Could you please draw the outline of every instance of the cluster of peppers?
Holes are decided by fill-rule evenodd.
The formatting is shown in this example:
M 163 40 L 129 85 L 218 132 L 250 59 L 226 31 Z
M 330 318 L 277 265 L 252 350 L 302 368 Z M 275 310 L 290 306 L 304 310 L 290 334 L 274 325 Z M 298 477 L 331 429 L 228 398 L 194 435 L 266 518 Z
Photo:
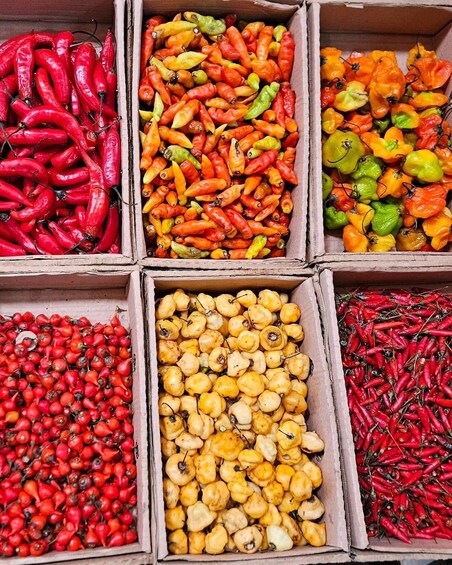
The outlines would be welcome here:
M 142 173 L 143 220 L 148 253 L 159 258 L 247 259 L 284 256 L 290 216 L 293 208 L 291 189 L 298 181 L 294 171 L 295 149 L 298 140 L 298 128 L 294 118 L 296 96 L 289 83 L 293 64 L 295 44 L 291 33 L 282 24 L 274 27 L 259 21 L 249 23 L 237 22 L 234 14 L 219 20 L 193 12 L 183 12 L 167 23 L 160 15 L 146 21 L 142 40 L 141 75 L 139 90 L 142 152 L 140 166 Z
M 120 187 L 120 144 L 118 116 L 115 109 L 116 103 L 115 39 L 109 30 L 98 56 L 91 42 L 77 42 L 70 30 L 58 33 L 34 32 L 9 39 L 0 46 L 0 237 L 0 257 L 32 255 L 58 255 L 82 253 L 120 253 L 119 233 L 120 215 L 118 204 L 110 195 Z
M 328 47 L 321 50 L 321 87 L 322 158 L 323 166 L 322 185 L 325 227 L 329 230 L 343 229 L 343 242 L 346 252 L 435 251 L 443 249 L 452 239 L 452 214 L 447 205 L 448 190 L 452 187 L 452 153 L 449 147 L 451 128 L 447 121 L 449 97 L 443 93 L 452 72 L 452 63 L 438 58 L 435 51 L 428 51 L 419 42 L 408 53 L 406 74 L 399 68 L 395 53 L 391 51 L 373 51 L 368 55 L 353 51 L 346 60 L 339 49 Z

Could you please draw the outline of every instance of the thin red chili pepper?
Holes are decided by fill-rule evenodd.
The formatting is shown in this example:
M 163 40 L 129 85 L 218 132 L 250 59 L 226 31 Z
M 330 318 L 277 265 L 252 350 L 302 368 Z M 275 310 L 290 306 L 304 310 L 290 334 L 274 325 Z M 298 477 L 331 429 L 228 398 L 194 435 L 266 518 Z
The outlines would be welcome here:
M 103 253 L 107 251 L 112 246 L 116 239 L 119 233 L 119 221 L 120 217 L 119 210 L 119 206 L 117 202 L 113 202 L 110 206 L 106 222 L 104 231 L 102 237 L 96 246 L 95 251 Z
M 35 61 L 37 65 L 45 69 L 49 74 L 53 83 L 56 96 L 59 102 L 63 105 L 68 104 L 70 99 L 71 87 L 68 72 L 64 63 L 55 51 L 48 49 L 38 49 L 34 51 Z
M 101 167 L 92 160 L 85 151 L 81 150 L 81 154 L 86 166 L 88 167 L 90 175 L 90 192 L 89 201 L 86 213 L 86 217 L 84 231 L 87 237 L 94 239 L 98 238 L 102 229 L 102 225 L 108 213 L 110 196 L 108 188 L 105 183 Z
M 30 102 L 32 97 L 32 85 L 34 61 L 34 54 L 33 45 L 31 39 L 22 41 L 18 48 L 14 60 L 14 69 L 17 80 L 19 96 L 26 102 Z

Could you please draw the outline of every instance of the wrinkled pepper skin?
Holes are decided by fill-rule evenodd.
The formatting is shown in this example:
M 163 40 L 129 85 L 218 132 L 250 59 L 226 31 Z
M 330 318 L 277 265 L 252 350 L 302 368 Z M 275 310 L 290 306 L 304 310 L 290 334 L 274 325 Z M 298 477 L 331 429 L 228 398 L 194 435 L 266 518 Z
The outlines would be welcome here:
M 353 192 L 357 193 L 359 202 L 363 203 L 368 204 L 372 201 L 375 201 L 379 199 L 377 192 L 377 181 L 371 177 L 363 176 L 356 180 L 352 184 L 352 188 Z
M 371 206 L 375 210 L 375 214 L 372 220 L 372 230 L 379 236 L 386 236 L 390 234 L 398 227 L 400 228 L 400 222 L 401 220 L 398 206 L 390 203 L 386 204 L 378 201 L 372 203 Z
M 357 180 L 363 177 L 369 177 L 377 181 L 382 174 L 382 167 L 381 160 L 371 154 L 363 157 L 359 159 L 356 170 L 352 172 L 350 176 L 354 179 Z
M 407 174 L 417 178 L 420 182 L 427 183 L 434 183 L 439 181 L 443 178 L 444 174 L 437 156 L 432 152 L 425 149 L 411 152 L 406 158 L 403 167 L 403 171 Z
M 345 212 L 336 210 L 335 206 L 329 206 L 325 208 L 324 213 L 325 224 L 326 228 L 330 230 L 334 230 L 342 228 L 349 223 L 347 216 Z
M 358 136 L 352 132 L 344 132 L 337 130 L 327 139 L 323 145 L 322 152 L 322 162 L 326 167 L 338 169 L 342 174 L 349 174 L 354 171 L 360 158 L 365 155 L 365 148 Z
M 333 188 L 333 181 L 330 176 L 323 172 L 322 173 L 322 200 L 324 201 L 327 199 L 331 192 Z

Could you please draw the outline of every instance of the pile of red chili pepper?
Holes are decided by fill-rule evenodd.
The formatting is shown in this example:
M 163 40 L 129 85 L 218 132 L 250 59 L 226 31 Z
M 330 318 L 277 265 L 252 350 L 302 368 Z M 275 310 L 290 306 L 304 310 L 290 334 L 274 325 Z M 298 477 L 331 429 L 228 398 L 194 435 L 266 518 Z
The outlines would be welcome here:
M 120 145 L 118 116 L 116 112 L 116 92 L 115 49 L 113 33 L 108 31 L 99 56 L 91 42 L 77 42 L 70 30 L 58 33 L 34 32 L 9 39 L 0 45 L 0 256 L 7 257 L 30 255 L 59 255 L 79 253 L 119 253 L 119 208 L 113 197 L 120 187 Z
M 85 548 L 122 546 L 136 541 L 136 473 L 132 418 L 132 359 L 130 334 L 115 315 L 109 324 L 93 324 L 85 316 L 75 320 L 68 316 L 53 315 L 49 317 L 26 312 L 0 317 L 0 557 L 35 557 L 52 550 L 75 551 Z
M 431 540 L 437 538 L 452 539 L 452 295 L 447 291 L 412 290 L 359 290 L 336 296 L 336 300 L 343 364 L 355 447 L 357 467 L 368 535 L 395 537 L 407 543 L 413 538 Z
M 342 229 L 345 252 L 423 251 L 428 252 L 443 250 L 452 240 L 452 214 L 448 205 L 448 193 L 452 186 L 452 152 L 450 146 L 451 127 L 447 121 L 450 110 L 449 98 L 445 93 L 452 71 L 452 62 L 438 58 L 437 54 L 418 43 L 408 53 L 406 73 L 399 67 L 395 52 L 375 50 L 368 54 L 353 52 L 345 59 L 340 50 L 330 46 L 321 50 L 321 96 L 323 144 L 322 153 L 324 170 L 322 179 L 325 227 L 330 230 Z
M 293 206 L 291 191 L 298 179 L 294 171 L 295 149 L 298 139 L 298 128 L 294 118 L 296 96 L 289 83 L 293 64 L 295 43 L 291 34 L 284 25 L 270 26 L 261 21 L 236 23 L 235 14 L 218 19 L 193 12 L 183 12 L 167 23 L 160 15 L 147 20 L 142 42 L 141 77 L 139 89 L 142 153 L 140 164 L 142 172 L 143 217 L 148 254 L 160 258 L 247 259 L 284 256 L 290 216 Z

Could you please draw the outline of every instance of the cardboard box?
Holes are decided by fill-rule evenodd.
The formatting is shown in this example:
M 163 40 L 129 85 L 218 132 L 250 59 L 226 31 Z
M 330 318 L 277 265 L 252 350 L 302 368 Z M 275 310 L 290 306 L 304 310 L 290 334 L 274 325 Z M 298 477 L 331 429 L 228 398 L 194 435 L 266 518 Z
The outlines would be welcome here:
M 131 153 L 130 149 L 128 128 L 129 124 L 126 81 L 126 43 L 125 36 L 126 0 L 83 0 L 76 2 L 69 0 L 62 0 L 55 4 L 46 0 L 35 0 L 30 11 L 30 3 L 25 0 L 3 0 L 0 18 L 0 42 L 19 34 L 33 31 L 47 31 L 56 32 L 64 30 L 82 30 L 92 33 L 103 39 L 109 27 L 114 31 L 116 40 L 116 60 L 118 79 L 118 93 L 117 97 L 118 111 L 121 118 L 120 125 L 121 146 L 122 182 L 121 195 L 123 200 L 121 218 L 121 254 L 73 255 L 51 256 L 52 255 L 0 258 L 0 272 L 8 272 L 15 265 L 28 265 L 31 270 L 35 265 L 44 264 L 49 267 L 60 265 L 74 265 L 131 264 L 134 260 L 133 213 L 132 194 L 130 190 L 129 166 Z M 86 41 L 88 37 L 84 34 L 76 35 L 76 39 Z
M 404 0 L 397 2 L 383 0 L 347 3 L 333 0 L 322 0 L 318 2 L 311 1 L 308 7 L 308 22 L 310 53 L 310 96 L 311 130 L 309 218 L 309 244 L 308 257 L 309 261 L 324 262 L 348 261 L 375 262 L 375 253 L 346 253 L 343 249 L 341 229 L 324 233 L 323 220 L 323 208 L 321 188 L 322 158 L 321 142 L 320 73 L 320 48 L 328 46 L 334 46 L 342 50 L 346 57 L 353 50 L 368 52 L 377 49 L 396 51 L 400 68 L 405 69 L 407 53 L 418 41 L 424 44 L 427 48 L 436 49 L 439 57 L 452 60 L 452 8 L 437 6 L 448 2 L 438 2 L 432 7 L 433 2 L 421 0 Z M 390 252 L 384 254 L 384 261 L 396 262 L 409 260 L 415 264 L 428 258 L 432 265 L 450 264 L 452 243 L 440 252 L 428 253 Z M 452 81 L 449 81 L 447 95 L 451 91 Z
M 132 347 L 135 360 L 135 370 L 133 384 L 133 407 L 134 439 L 136 443 L 137 486 L 138 486 L 137 520 L 138 542 L 115 548 L 102 548 L 88 549 L 77 552 L 50 552 L 39 557 L 13 558 L 6 561 L 17 565 L 34 564 L 47 564 L 51 562 L 64 562 L 88 558 L 92 564 L 104 565 L 108 562 L 126 565 L 149 563 L 152 559 L 149 520 L 148 442 L 146 385 L 146 367 L 143 350 L 144 334 L 140 288 L 140 276 L 138 271 L 125 271 L 117 270 L 114 274 L 106 272 L 96 272 L 88 274 L 74 273 L 68 271 L 51 274 L 40 274 L 4 275 L 0 277 L 0 314 L 30 311 L 35 315 L 42 313 L 49 315 L 56 313 L 63 315 L 68 314 L 74 317 L 87 316 L 92 323 L 109 321 L 119 306 L 120 319 L 131 332 Z M 118 561 L 114 559 L 115 554 L 122 556 Z
M 180 260 L 147 258 L 141 211 L 141 173 L 139 167 L 141 148 L 138 134 L 139 128 L 138 100 L 139 68 L 142 29 L 144 20 L 158 14 L 171 18 L 177 13 L 186 9 L 188 5 L 181 0 L 170 0 L 162 4 L 156 4 L 150 0 L 134 0 L 133 5 L 134 16 L 133 21 L 134 34 L 133 55 L 133 75 L 131 97 L 133 160 L 133 179 L 135 195 L 135 217 L 138 257 L 145 267 L 180 269 L 245 269 L 256 272 L 298 273 L 305 263 L 306 252 L 308 167 L 308 123 L 309 119 L 308 104 L 307 49 L 306 8 L 270 2 L 263 0 L 208 0 L 190 3 L 190 9 L 214 16 L 223 16 L 232 12 L 237 13 L 240 19 L 251 20 L 263 20 L 273 23 L 288 23 L 296 41 L 295 62 L 291 83 L 297 95 L 296 110 L 295 116 L 300 127 L 300 138 L 295 166 L 300 184 L 293 190 L 294 206 L 290 227 L 291 232 L 287 247 L 287 257 L 268 260 L 236 261 L 224 260 Z
M 162 493 L 162 461 L 160 445 L 158 398 L 159 385 L 158 379 L 154 310 L 156 298 L 181 287 L 188 292 L 206 292 L 216 294 L 226 291 L 234 293 L 244 288 L 260 289 L 269 288 L 290 293 L 293 301 L 299 304 L 302 312 L 301 321 L 306 333 L 301 350 L 311 357 L 314 367 L 313 375 L 307 380 L 309 414 L 308 429 L 317 431 L 325 443 L 325 452 L 318 463 L 322 469 L 324 482 L 319 491 L 319 496 L 326 506 L 325 520 L 327 527 L 327 546 L 318 548 L 308 546 L 295 548 L 288 552 L 281 553 L 263 552 L 246 556 L 246 560 L 255 562 L 262 560 L 283 565 L 295 561 L 308 564 L 349 561 L 347 533 L 345 521 L 339 459 L 339 452 L 328 368 L 326 362 L 313 279 L 309 277 L 259 277 L 244 275 L 225 279 L 225 275 L 217 273 L 215 277 L 198 278 L 197 273 L 189 272 L 176 280 L 164 273 L 145 271 L 143 280 L 146 305 L 148 356 L 151 384 L 151 435 L 154 455 L 151 464 L 153 494 L 152 517 L 152 535 L 154 551 L 158 560 L 201 563 L 235 562 L 242 563 L 245 558 L 243 554 L 231 553 L 218 556 L 201 555 L 172 556 L 168 554 L 164 515 L 164 503 Z
M 325 339 L 327 346 L 327 354 L 333 378 L 332 382 L 336 413 L 341 415 L 338 421 L 338 427 L 344 476 L 343 480 L 346 499 L 346 508 L 348 523 L 351 530 L 351 545 L 358 550 L 367 550 L 358 552 L 361 561 L 387 559 L 390 553 L 394 559 L 411 558 L 413 554 L 419 559 L 452 559 L 452 542 L 440 539 L 435 542 L 413 539 L 410 545 L 394 538 L 386 539 L 368 538 L 365 525 L 358 478 L 346 390 L 341 354 L 340 342 L 334 295 L 335 291 L 366 286 L 377 286 L 383 288 L 411 287 L 452 288 L 450 268 L 420 268 L 407 270 L 399 267 L 388 271 L 375 263 L 373 271 L 367 271 L 367 265 L 357 267 L 345 264 L 331 265 L 320 273 L 320 291 L 319 304 L 324 325 Z

